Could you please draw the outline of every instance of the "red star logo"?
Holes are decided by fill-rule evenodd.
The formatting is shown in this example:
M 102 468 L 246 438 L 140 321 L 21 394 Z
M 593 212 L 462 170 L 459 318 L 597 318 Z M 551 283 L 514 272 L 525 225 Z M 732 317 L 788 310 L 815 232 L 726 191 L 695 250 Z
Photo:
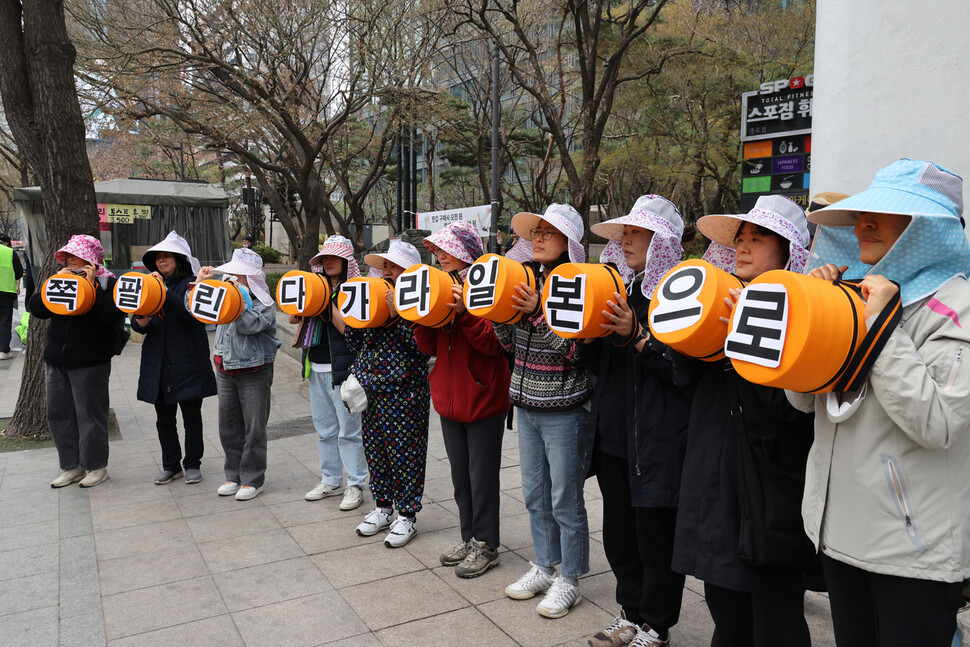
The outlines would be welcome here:
M 805 77 L 795 77 L 790 79 L 789 86 L 792 89 L 799 89 L 805 86 Z

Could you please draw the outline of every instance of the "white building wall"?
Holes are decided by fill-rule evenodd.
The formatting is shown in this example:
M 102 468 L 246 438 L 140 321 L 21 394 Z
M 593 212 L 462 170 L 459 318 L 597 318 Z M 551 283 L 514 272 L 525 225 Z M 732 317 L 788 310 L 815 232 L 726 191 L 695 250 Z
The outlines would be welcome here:
M 811 195 L 821 191 L 856 193 L 866 188 L 877 170 L 902 157 L 931 160 L 957 173 L 970 183 L 970 2 L 963 0 L 936 0 L 929 2 L 894 0 L 817 0 L 816 48 L 812 148 Z M 965 201 L 970 194 L 965 185 Z

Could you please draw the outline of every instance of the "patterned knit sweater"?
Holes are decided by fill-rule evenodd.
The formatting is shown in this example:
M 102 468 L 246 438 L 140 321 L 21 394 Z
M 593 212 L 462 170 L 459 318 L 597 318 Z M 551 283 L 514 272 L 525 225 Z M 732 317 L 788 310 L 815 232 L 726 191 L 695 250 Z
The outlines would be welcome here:
M 494 329 L 500 342 L 507 352 L 514 352 L 515 357 L 510 390 L 510 398 L 513 404 L 522 408 L 540 411 L 562 411 L 581 405 L 589 399 L 592 389 L 587 371 L 575 365 L 578 353 L 577 342 L 557 336 L 547 325 L 542 310 L 531 318 L 525 317 L 518 323 L 513 325 L 495 324 Z

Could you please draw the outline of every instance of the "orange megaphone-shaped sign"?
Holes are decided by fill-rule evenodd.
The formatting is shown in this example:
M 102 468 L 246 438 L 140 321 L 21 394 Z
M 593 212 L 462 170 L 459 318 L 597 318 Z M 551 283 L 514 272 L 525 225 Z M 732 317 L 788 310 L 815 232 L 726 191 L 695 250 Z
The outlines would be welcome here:
M 678 264 L 663 277 L 656 289 L 648 311 L 650 333 L 658 340 L 685 355 L 707 361 L 714 361 L 724 358 L 724 343 L 729 328 L 719 318 L 731 316 L 731 309 L 724 301 L 731 288 L 743 288 L 745 284 L 741 279 L 699 259 L 692 259 Z
M 357 277 L 349 280 L 340 285 L 338 296 L 338 305 L 340 313 L 347 325 L 356 328 L 375 328 L 387 325 L 391 322 L 392 312 L 387 303 L 387 292 L 394 289 L 393 285 L 388 281 L 382 278 L 372 277 Z
M 279 280 L 276 291 L 276 302 L 284 313 L 295 316 L 310 317 L 315 317 L 325 313 L 330 306 L 332 294 L 332 287 L 328 277 L 323 275 L 304 271 L 294 270 L 286 273 Z
M 116 307 L 127 314 L 143 317 L 152 316 L 161 310 L 164 304 L 167 291 L 164 281 L 155 276 L 138 272 L 129 272 L 120 276 L 115 284 L 113 297 Z
M 456 301 L 451 287 L 459 283 L 451 274 L 425 264 L 416 264 L 406 269 L 395 281 L 395 308 L 400 316 L 417 324 L 435 328 L 445 326 L 454 319 L 455 311 L 451 305 Z
M 482 256 L 469 267 L 463 290 L 463 297 L 466 309 L 470 314 L 501 324 L 511 324 L 519 321 L 524 313 L 513 308 L 512 296 L 519 296 L 515 289 L 521 282 L 536 290 L 537 283 L 534 270 L 529 266 L 492 253 Z
M 88 312 L 93 305 L 96 297 L 96 288 L 83 276 L 68 272 L 61 272 L 50 277 L 44 282 L 41 293 L 42 300 L 48 310 L 54 314 L 71 316 L 82 315 Z
M 627 298 L 622 278 L 616 269 L 608 265 L 587 263 L 562 263 L 550 273 L 543 288 L 542 305 L 546 323 L 553 332 L 564 338 L 593 338 L 607 335 L 611 333 L 600 325 L 612 323 L 601 314 L 609 309 L 606 303 L 615 299 L 614 294 L 619 293 L 623 301 Z
M 245 302 L 239 287 L 233 282 L 210 279 L 196 283 L 189 296 L 189 313 L 202 323 L 219 325 L 231 323 L 242 313 L 245 307 Z

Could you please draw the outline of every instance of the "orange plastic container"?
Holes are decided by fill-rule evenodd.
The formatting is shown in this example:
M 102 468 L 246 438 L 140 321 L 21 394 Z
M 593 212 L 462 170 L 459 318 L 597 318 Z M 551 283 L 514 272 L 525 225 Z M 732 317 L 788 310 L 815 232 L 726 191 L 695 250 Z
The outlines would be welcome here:
M 116 307 L 120 310 L 131 315 L 146 317 L 154 315 L 163 308 L 167 290 L 164 282 L 154 275 L 137 272 L 129 272 L 120 276 L 115 284 L 113 296 Z
M 189 301 L 189 313 L 203 323 L 220 325 L 231 323 L 242 313 L 245 307 L 245 302 L 239 287 L 232 282 L 210 279 L 196 283 L 190 294 Z
M 739 375 L 750 382 L 807 393 L 831 392 L 866 335 L 865 303 L 857 292 L 846 285 L 784 270 L 773 270 L 760 275 L 745 288 L 733 315 L 725 349 Z
M 626 292 L 621 275 L 613 267 L 601 264 L 581 263 L 563 263 L 554 269 L 546 279 L 541 296 L 543 310 L 547 324 L 552 331 L 563 338 L 593 338 L 609 335 L 610 331 L 602 328 L 600 324 L 611 323 L 602 313 L 609 310 L 607 302 L 615 299 L 614 293 L 619 293 L 622 300 L 626 301 Z
M 451 287 L 459 283 L 451 274 L 425 264 L 416 264 L 406 269 L 395 281 L 395 307 L 399 315 L 408 320 L 424 326 L 438 328 L 446 325 L 454 319 L 455 309 L 449 305 L 456 301 Z
M 54 314 L 71 316 L 82 315 L 88 312 L 94 304 L 96 293 L 96 289 L 85 277 L 68 272 L 61 272 L 50 277 L 43 284 L 41 293 L 43 303 Z
M 304 271 L 295 270 L 285 273 L 279 280 L 276 291 L 276 302 L 284 313 L 295 316 L 314 317 L 323 314 L 330 306 L 332 294 L 332 287 L 328 277 L 323 275 Z
M 376 328 L 388 325 L 392 318 L 392 313 L 387 303 L 386 294 L 394 289 L 393 285 L 388 281 L 382 278 L 372 277 L 357 277 L 349 280 L 340 285 L 338 296 L 338 306 L 342 317 L 347 325 L 356 328 Z
M 511 324 L 519 321 L 524 313 L 513 308 L 512 296 L 519 296 L 515 288 L 522 282 L 536 290 L 537 281 L 532 267 L 496 254 L 485 254 L 469 267 L 463 288 L 463 297 L 466 309 L 470 314 L 501 324 Z
M 656 288 L 648 310 L 650 333 L 660 341 L 685 355 L 707 361 L 716 361 L 724 358 L 724 343 L 729 327 L 719 320 L 730 317 L 731 309 L 724 301 L 732 288 L 742 289 L 745 284 L 741 279 L 699 259 L 691 259 L 680 263 L 665 275 Z

